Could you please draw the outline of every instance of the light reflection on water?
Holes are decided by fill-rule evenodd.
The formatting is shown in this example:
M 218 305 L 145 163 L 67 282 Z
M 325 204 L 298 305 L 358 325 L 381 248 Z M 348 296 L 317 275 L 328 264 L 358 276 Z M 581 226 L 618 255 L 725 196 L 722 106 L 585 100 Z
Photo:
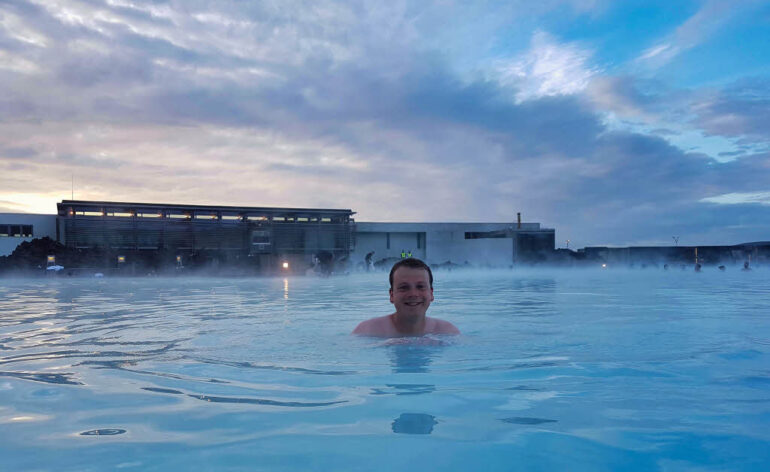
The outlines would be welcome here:
M 126 468 L 149 469 L 188 468 L 290 470 L 390 470 L 397 467 L 454 470 L 475 469 L 481 459 L 489 470 L 507 470 L 514 461 L 522 468 L 675 470 L 688 468 L 750 470 L 770 463 L 770 320 L 770 278 L 765 271 L 694 274 L 652 271 L 437 273 L 432 315 L 452 320 L 465 335 L 441 341 L 443 345 L 399 344 L 348 335 L 359 320 L 389 312 L 386 273 L 331 278 L 199 279 L 0 280 L 0 451 L 9 469 L 52 468 L 67 470 Z

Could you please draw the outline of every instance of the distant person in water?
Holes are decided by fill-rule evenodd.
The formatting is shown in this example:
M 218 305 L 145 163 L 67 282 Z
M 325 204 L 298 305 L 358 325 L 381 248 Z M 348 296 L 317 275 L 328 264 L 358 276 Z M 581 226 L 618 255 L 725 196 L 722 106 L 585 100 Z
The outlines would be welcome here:
M 365 257 L 366 272 L 367 271 L 369 271 L 373 269 L 372 259 L 375 252 L 376 251 L 372 251 L 368 253 L 367 253 Z
M 355 329 L 352 334 L 368 336 L 385 337 L 389 338 L 411 336 L 421 336 L 427 334 L 461 334 L 452 323 L 434 318 L 427 317 L 426 313 L 433 299 L 433 277 L 430 268 L 421 260 L 414 258 L 406 258 L 395 263 L 390 272 L 389 278 L 390 284 L 390 302 L 395 306 L 395 312 L 389 315 L 374 318 L 361 322 Z
M 750 271 L 751 269 L 748 261 L 745 261 L 742 270 L 745 271 Z

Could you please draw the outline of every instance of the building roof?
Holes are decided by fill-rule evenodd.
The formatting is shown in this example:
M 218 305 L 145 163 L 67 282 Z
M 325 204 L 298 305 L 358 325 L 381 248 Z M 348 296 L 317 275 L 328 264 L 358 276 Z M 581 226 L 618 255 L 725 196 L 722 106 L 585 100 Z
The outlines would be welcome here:
M 265 213 L 274 214 L 279 213 L 284 214 L 288 213 L 297 214 L 307 213 L 312 214 L 352 215 L 356 213 L 349 209 L 330 209 L 308 208 L 273 207 L 255 207 L 233 206 L 209 205 L 198 205 L 162 203 L 119 202 L 107 201 L 62 200 L 56 207 L 62 212 L 62 207 L 83 208 L 113 208 L 152 209 L 156 210 L 167 209 L 172 209 L 194 211 L 221 211 L 243 213 Z

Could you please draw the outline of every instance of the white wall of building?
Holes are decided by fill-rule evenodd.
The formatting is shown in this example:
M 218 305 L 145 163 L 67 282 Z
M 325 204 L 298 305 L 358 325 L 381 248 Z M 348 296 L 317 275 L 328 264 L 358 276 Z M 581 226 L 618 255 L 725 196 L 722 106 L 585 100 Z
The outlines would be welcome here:
M 0 235 L 0 256 L 6 256 L 11 254 L 16 248 L 20 244 L 25 241 L 29 241 L 36 238 L 42 238 L 47 236 L 55 240 L 56 238 L 56 215 L 29 214 L 17 213 L 0 213 L 0 225 L 4 226 L 27 225 L 31 225 L 33 230 L 32 237 L 24 237 L 4 236 Z
M 400 232 L 395 231 L 391 232 L 356 232 L 356 248 L 351 254 L 351 262 L 355 265 L 364 261 L 367 253 L 374 250 L 373 261 L 389 258 L 399 258 L 402 250 L 407 252 L 411 251 L 413 257 L 425 259 L 425 233 L 408 231 Z M 388 248 L 388 239 L 389 237 L 390 243 Z M 418 238 L 420 238 L 419 247 L 418 246 Z
M 400 258 L 401 250 L 412 251 L 412 256 L 422 259 L 429 264 L 440 264 L 450 262 L 462 265 L 466 263 L 475 266 L 508 267 L 514 263 L 514 246 L 512 238 L 465 239 L 466 232 L 483 232 L 516 229 L 516 223 L 396 223 L 356 222 L 356 246 L 351 255 L 351 262 L 355 265 L 362 263 L 368 252 L 375 251 L 373 261 L 389 258 Z M 540 230 L 539 223 L 522 223 L 521 230 Z M 387 247 L 388 236 L 390 240 L 390 248 Z M 421 238 L 418 248 L 417 237 Z
M 462 265 L 468 264 L 475 266 L 509 267 L 513 262 L 513 240 L 509 238 L 489 239 L 465 239 L 465 230 L 460 231 L 439 231 L 428 233 L 427 242 L 428 253 L 426 257 L 429 264 L 445 263 L 449 262 Z M 468 229 L 468 231 L 481 231 L 477 229 Z

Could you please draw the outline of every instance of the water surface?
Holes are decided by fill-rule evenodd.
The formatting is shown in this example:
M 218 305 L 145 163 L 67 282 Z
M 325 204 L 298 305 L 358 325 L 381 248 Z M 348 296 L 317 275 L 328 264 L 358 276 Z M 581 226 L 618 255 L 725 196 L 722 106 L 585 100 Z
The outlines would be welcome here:
M 386 273 L 327 278 L 197 279 L 64 279 L 0 280 L 0 455 L 7 470 L 170 470 L 423 470 L 763 470 L 770 464 L 770 271 L 651 271 L 534 271 L 437 273 L 432 315 L 450 320 L 465 333 L 436 346 L 413 344 L 389 345 L 380 340 L 348 335 L 361 319 L 389 313 Z

